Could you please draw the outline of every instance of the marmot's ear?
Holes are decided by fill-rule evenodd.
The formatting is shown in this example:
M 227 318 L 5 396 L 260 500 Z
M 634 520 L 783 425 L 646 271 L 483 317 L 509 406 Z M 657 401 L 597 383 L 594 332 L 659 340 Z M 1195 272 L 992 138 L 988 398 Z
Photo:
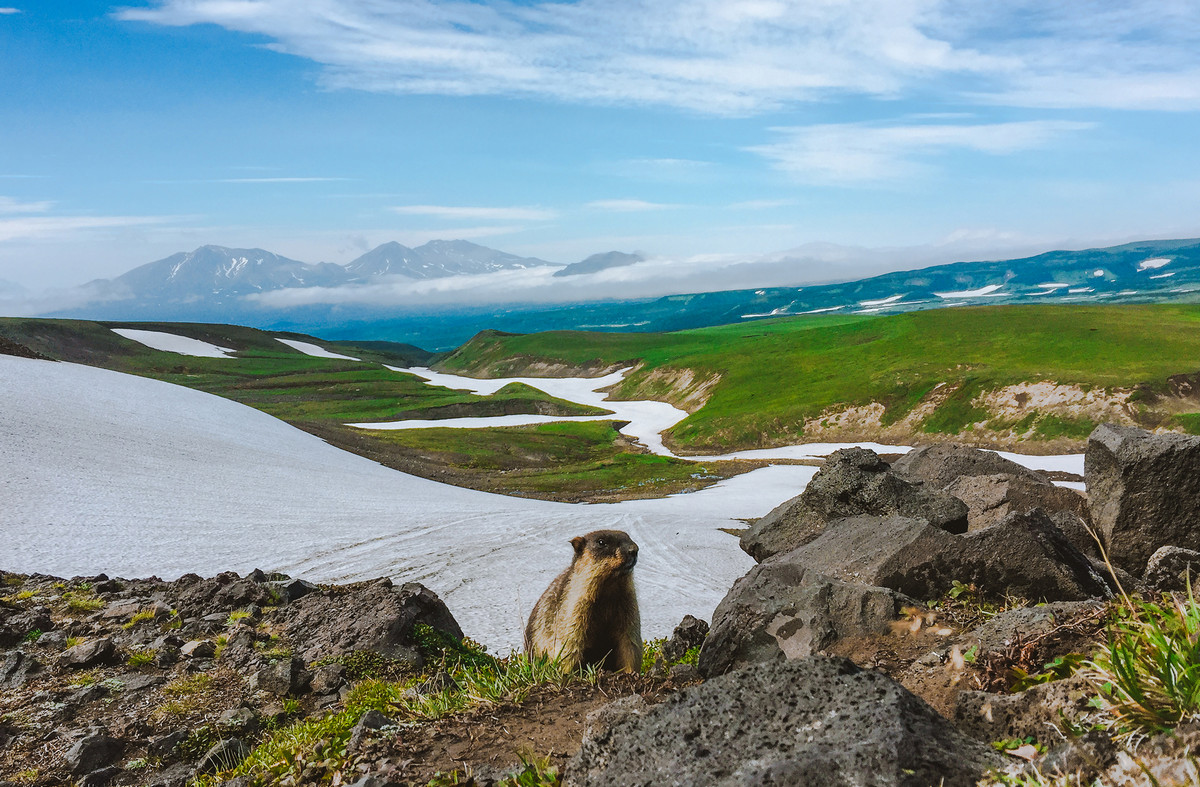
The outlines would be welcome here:
M 572 545 L 576 554 L 578 555 L 582 554 L 587 540 L 582 536 L 573 537 L 570 542 Z

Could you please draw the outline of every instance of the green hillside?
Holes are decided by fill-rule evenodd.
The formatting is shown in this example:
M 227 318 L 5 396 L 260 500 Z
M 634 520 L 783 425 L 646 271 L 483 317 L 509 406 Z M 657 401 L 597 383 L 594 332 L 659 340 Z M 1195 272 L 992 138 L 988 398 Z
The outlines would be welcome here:
M 659 398 L 684 404 L 692 412 L 670 435 L 678 449 L 701 452 L 776 445 L 821 437 L 912 437 L 924 434 L 958 435 L 999 446 L 1022 441 L 1032 451 L 1041 443 L 1079 442 L 1097 421 L 1125 413 L 1130 423 L 1195 429 L 1200 404 L 1169 378 L 1200 371 L 1200 307 L 1189 305 L 1138 306 L 1018 306 L 941 309 L 882 317 L 802 317 L 660 334 L 556 332 L 526 335 L 482 334 L 440 361 L 439 368 L 487 376 L 513 374 L 534 363 L 557 363 L 595 371 L 612 366 L 641 364 L 617 391 L 619 398 Z M 1030 401 L 1013 407 L 990 409 L 981 397 L 1009 386 L 1043 381 L 1078 388 L 1078 404 Z M 850 407 L 871 408 L 878 416 L 856 426 L 839 427 L 834 416 Z

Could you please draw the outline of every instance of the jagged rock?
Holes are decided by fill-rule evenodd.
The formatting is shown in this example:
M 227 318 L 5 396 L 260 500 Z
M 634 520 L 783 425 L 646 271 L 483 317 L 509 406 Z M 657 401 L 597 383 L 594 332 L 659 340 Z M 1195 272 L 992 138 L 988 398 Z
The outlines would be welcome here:
M 351 732 L 351 736 L 347 746 L 348 751 L 354 751 L 360 748 L 365 739 L 373 732 L 395 724 L 393 720 L 377 710 L 368 710 L 360 717 Z
M 77 781 L 76 787 L 104 787 L 112 782 L 124 772 L 121 768 L 113 766 L 109 766 L 88 773 Z
M 954 580 L 975 585 L 982 594 L 990 596 L 1018 595 L 1034 600 L 1080 600 L 1110 595 L 1110 588 L 1087 557 L 1074 547 L 1043 512 L 1037 511 L 1013 515 L 997 526 L 961 536 L 949 534 L 920 520 L 898 517 L 854 517 L 831 522 L 819 539 L 777 558 L 846 582 L 889 588 L 921 600 L 936 599 L 950 589 Z
M 250 680 L 250 689 L 257 691 L 264 691 L 277 696 L 286 696 L 290 694 L 298 694 L 307 690 L 312 678 L 311 674 L 304 669 L 304 660 L 293 657 L 267 666 L 258 671 Z
M 124 749 L 124 743 L 102 732 L 98 732 L 86 736 L 73 745 L 65 756 L 65 761 L 73 776 L 77 778 L 111 764 L 120 757 Z
M 296 647 L 296 653 L 308 662 L 365 649 L 419 667 L 423 660 L 412 637 L 414 624 L 421 622 L 456 638 L 462 638 L 462 631 L 445 605 L 434 592 L 415 582 L 396 587 L 385 579 L 335 594 L 311 593 L 277 612 L 275 618 L 286 626 L 285 635 Z M 346 615 L 346 609 L 354 609 L 356 614 Z
M 983 741 L 1032 737 L 1043 742 L 1053 742 L 1061 739 L 1055 731 L 1061 727 L 1064 721 L 1076 722 L 1089 712 L 1088 701 L 1095 693 L 1095 688 L 1081 675 L 1035 686 L 1016 694 L 996 694 L 978 691 L 964 691 L 958 695 L 955 708 L 955 720 L 963 732 Z
M 49 609 L 42 607 L 36 607 L 19 612 L 10 612 L 0 602 L 0 648 L 9 647 L 21 643 L 32 631 L 48 632 L 55 628 Z
M 208 659 L 213 657 L 216 652 L 216 644 L 210 640 L 193 640 L 183 645 L 180 649 L 180 653 L 184 656 L 190 659 Z
M 981 530 L 1003 521 L 1010 514 L 1028 512 L 1038 507 L 1048 513 L 1065 512 L 1081 517 L 1086 514 L 1087 506 L 1086 497 L 1071 489 L 1056 486 L 1044 478 L 1028 475 L 995 474 L 960 477 L 945 487 L 945 491 L 967 504 L 969 531 Z M 1095 549 L 1094 541 L 1090 546 Z
M 179 729 L 150 741 L 147 747 L 147 753 L 153 757 L 163 758 L 171 754 L 176 748 L 181 743 L 189 737 L 189 731 L 185 729 Z
M 260 728 L 260 720 L 258 716 L 252 709 L 245 707 L 229 708 L 221 713 L 217 721 L 218 726 L 227 731 L 233 731 L 252 735 Z
M 18 650 L 8 652 L 0 669 L 0 686 L 16 689 L 23 685 L 29 676 L 41 670 L 42 666 L 38 660 Z
M 267 582 L 266 585 L 278 592 L 281 598 L 286 602 L 293 602 L 319 589 L 316 585 L 300 579 L 287 579 L 289 580 L 273 581 Z
M 154 780 L 150 783 L 150 787 L 187 787 L 193 780 L 196 770 L 193 764 L 185 762 L 179 762 L 169 766 L 154 776 Z
M 1153 593 L 1186 592 L 1189 586 L 1195 589 L 1196 594 L 1200 596 L 1200 552 L 1175 546 L 1164 546 L 1155 551 L 1149 559 L 1143 580 L 1143 584 L 1148 591 Z
M 708 623 L 691 615 L 686 615 L 681 622 L 673 631 L 671 638 L 664 643 L 661 650 L 663 658 L 668 662 L 677 661 L 683 658 L 687 651 L 701 645 L 708 633 L 710 628 Z
M 678 684 L 689 683 L 699 680 L 703 677 L 698 668 L 692 664 L 686 663 L 673 665 L 668 672 L 670 678 L 673 682 Z
M 605 733 L 616 724 L 632 716 L 640 715 L 650 706 L 641 694 L 631 694 L 604 705 L 588 713 L 586 717 L 585 740 L 594 738 Z
M 86 668 L 102 664 L 110 663 L 115 660 L 118 651 L 111 639 L 104 637 L 72 647 L 60 654 L 57 662 L 62 666 L 70 668 Z
M 1046 481 L 1045 477 L 994 452 L 954 443 L 942 443 L 916 448 L 906 453 L 892 464 L 892 471 L 908 480 L 921 481 L 935 489 L 943 489 L 962 477 L 990 476 L 1002 474 L 1007 476 Z
M 1035 764 L 1025 770 L 1028 775 L 1042 780 L 1046 777 L 1072 777 L 1079 784 L 1092 784 L 1104 771 L 1115 763 L 1118 749 L 1110 736 L 1102 732 L 1091 730 L 1076 738 L 1072 737 L 1052 748 Z M 1032 771 L 1033 766 L 1038 770 Z
M 903 607 L 917 603 L 893 590 L 830 577 L 807 567 L 803 559 L 796 558 L 798 552 L 820 544 L 819 540 L 806 547 L 771 559 L 757 566 L 736 582 L 714 612 L 712 627 L 701 648 L 698 666 L 703 675 L 714 676 L 751 664 L 802 659 L 829 647 L 846 637 L 887 633 Z M 948 539 L 955 538 L 940 531 L 932 531 Z M 922 528 L 933 530 L 922 523 L 917 523 Z M 840 521 L 830 528 L 841 528 Z
M 196 773 L 213 773 L 234 768 L 244 760 L 252 751 L 251 747 L 237 737 L 220 741 L 207 751 L 196 766 Z
M 890 787 L 897 784 L 906 787 L 969 787 L 999 758 L 985 745 L 967 738 L 918 698 L 881 673 L 860 669 L 848 660 L 815 657 L 801 661 L 755 665 L 682 691 L 647 711 L 629 715 L 587 740 L 567 767 L 567 782 L 582 787 L 621 785 L 627 787 L 671 785 L 793 785 L 797 787 Z
M 1200 437 L 1175 434 L 1154 435 L 1141 429 L 1106 424 L 1098 427 L 1089 438 L 1085 456 L 1085 477 L 1091 503 L 1091 518 L 1104 540 L 1110 558 L 1114 564 L 1136 575 L 1142 574 L 1151 555 L 1162 546 L 1194 547 L 1200 544 L 1200 517 L 1195 516 L 1200 507 Z
M 906 479 L 891 471 L 887 463 L 871 450 L 851 447 L 834 452 L 800 495 L 779 505 L 740 536 L 742 549 L 760 562 L 773 555 L 788 551 L 813 541 L 822 533 L 827 523 L 835 519 L 862 515 L 881 516 L 895 515 L 923 519 L 936 528 L 952 533 L 966 532 L 968 510 L 965 504 L 952 496 Z
M 344 666 L 340 664 L 329 664 L 314 668 L 311 688 L 316 693 L 323 694 L 337 691 L 341 687 L 346 684 L 346 671 Z

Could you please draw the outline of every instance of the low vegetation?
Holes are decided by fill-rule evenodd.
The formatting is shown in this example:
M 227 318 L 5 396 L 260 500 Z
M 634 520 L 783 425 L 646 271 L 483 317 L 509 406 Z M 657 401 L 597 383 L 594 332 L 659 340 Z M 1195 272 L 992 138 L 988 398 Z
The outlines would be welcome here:
M 704 452 L 799 442 L 823 418 L 849 407 L 881 406 L 884 410 L 876 429 L 902 423 L 916 412 L 912 434 L 959 434 L 970 430 L 979 438 L 1011 428 L 1031 414 L 1013 439 L 1033 443 L 1059 439 L 1079 441 L 1093 425 L 1091 415 L 1039 410 L 1033 405 L 1020 414 L 991 412 L 979 402 L 978 394 L 1021 383 L 1048 381 L 1096 392 L 1133 391 L 1131 411 L 1141 423 L 1196 429 L 1200 413 L 1175 414 L 1156 405 L 1158 399 L 1169 394 L 1168 377 L 1195 373 L 1200 362 L 1200 307 L 1186 305 L 1147 306 L 1014 306 L 930 310 L 885 317 L 853 316 L 789 318 L 663 334 L 557 332 L 523 335 L 483 333 L 439 362 L 439 368 L 472 374 L 516 374 L 536 362 L 594 369 L 642 364 L 616 391 L 619 398 L 683 398 L 688 388 L 663 384 L 689 371 L 691 380 L 715 380 L 702 404 L 669 433 L 678 448 Z M 942 397 L 932 411 L 922 414 L 919 405 Z M 1200 411 L 1200 401 L 1177 402 L 1183 408 Z

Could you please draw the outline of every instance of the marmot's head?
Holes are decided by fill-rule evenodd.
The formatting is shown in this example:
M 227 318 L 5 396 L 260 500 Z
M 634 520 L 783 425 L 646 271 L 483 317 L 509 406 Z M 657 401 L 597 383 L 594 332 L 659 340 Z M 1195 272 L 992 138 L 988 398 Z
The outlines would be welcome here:
M 637 562 L 638 548 L 626 532 L 614 530 L 600 530 L 570 539 L 575 551 L 575 560 L 586 559 L 592 564 L 605 567 L 610 574 L 629 574 Z

